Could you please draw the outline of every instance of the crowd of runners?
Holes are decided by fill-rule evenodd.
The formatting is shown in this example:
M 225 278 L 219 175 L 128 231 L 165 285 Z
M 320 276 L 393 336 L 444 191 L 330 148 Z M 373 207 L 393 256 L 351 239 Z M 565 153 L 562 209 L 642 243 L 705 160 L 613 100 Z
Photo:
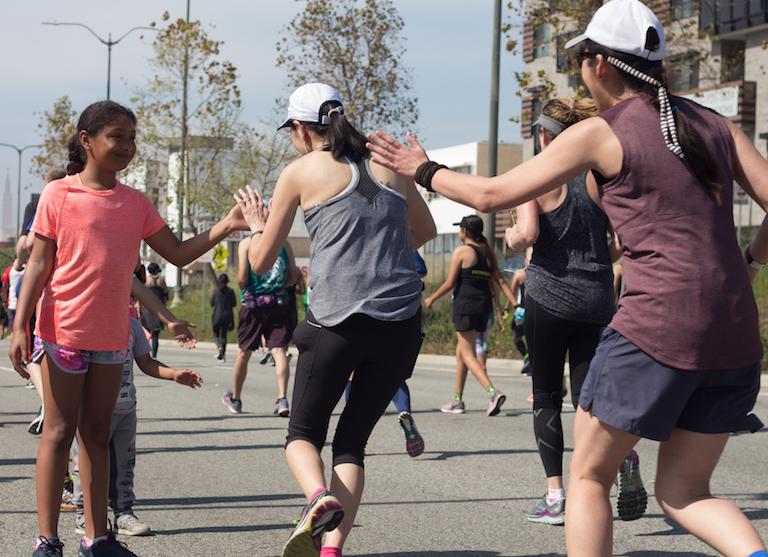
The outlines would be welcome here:
M 641 518 L 648 503 L 634 446 L 642 437 L 660 442 L 654 494 L 665 514 L 720 553 L 735 557 L 767 557 L 764 543 L 738 507 L 709 493 L 709 481 L 730 434 L 763 427 L 752 411 L 760 385 L 761 346 L 751 280 L 768 259 L 768 225 L 762 228 L 743 254 L 736 240 L 731 206 L 733 182 L 768 209 L 768 163 L 731 122 L 691 101 L 668 95 L 664 79 L 665 36 L 658 18 L 638 0 L 611 0 L 596 12 L 584 33 L 570 41 L 591 99 L 550 98 L 533 127 L 535 157 L 501 176 L 486 178 L 456 173 L 429 159 L 412 134 L 405 145 L 381 131 L 366 136 L 349 122 L 340 93 L 327 84 L 309 83 L 292 92 L 284 125 L 299 156 L 282 171 L 270 201 L 248 186 L 238 190 L 231 211 L 210 229 L 184 242 L 176 238 L 147 197 L 116 179 L 135 155 L 136 117 L 129 109 L 110 101 L 95 102 L 80 115 L 67 169 L 53 169 L 38 204 L 28 206 L 13 260 L 3 275 L 3 335 L 11 331 L 10 359 L 16 371 L 39 393 L 40 409 L 28 431 L 40 437 L 36 468 L 38 533 L 32 557 L 60 557 L 59 510 L 74 510 L 80 557 L 135 556 L 115 535 L 147 535 L 152 529 L 133 512 L 137 420 L 134 363 L 147 375 L 196 389 L 204 381 L 197 370 L 171 368 L 158 360 L 158 337 L 165 326 L 183 346 L 195 346 L 188 324 L 164 306 L 168 293 L 158 261 L 143 265 L 137 256 L 143 240 L 158 256 L 179 267 L 192 262 L 235 231 L 248 232 L 236 254 L 240 309 L 228 274 L 219 275 L 210 301 L 218 362 L 227 362 L 228 333 L 237 328 L 231 387 L 221 396 L 228 412 L 243 412 L 243 387 L 254 350 L 276 367 L 275 415 L 287 418 L 286 460 L 307 501 L 282 551 L 286 557 L 340 557 L 363 495 L 365 446 L 390 401 L 397 409 L 407 454 L 417 458 L 426 446 L 413 418 L 408 384 L 423 340 L 422 313 L 451 292 L 456 344 L 456 389 L 441 411 L 461 415 L 468 372 L 488 394 L 487 416 L 498 415 L 507 398 L 487 376 L 489 328 L 508 324 L 532 382 L 532 432 L 542 462 L 542 499 L 527 514 L 528 521 L 565 526 L 568 556 L 611 556 L 613 515 L 608 491 L 619 476 L 618 514 L 623 521 Z M 516 220 L 504 237 L 510 249 L 526 252 L 526 267 L 504 277 L 479 217 L 471 213 L 456 223 L 461 245 L 453 252 L 446 280 L 432 292 L 423 292 L 428 270 L 417 250 L 436 235 L 435 224 L 417 185 L 484 212 L 516 208 Z M 310 234 L 309 270 L 298 268 L 287 236 L 299 207 Z M 576 411 L 573 459 L 565 482 L 562 406 L 567 394 Z M 345 398 L 333 439 L 330 471 L 321 457 L 333 409 Z M 298 351 L 291 400 L 288 392 L 292 344 Z

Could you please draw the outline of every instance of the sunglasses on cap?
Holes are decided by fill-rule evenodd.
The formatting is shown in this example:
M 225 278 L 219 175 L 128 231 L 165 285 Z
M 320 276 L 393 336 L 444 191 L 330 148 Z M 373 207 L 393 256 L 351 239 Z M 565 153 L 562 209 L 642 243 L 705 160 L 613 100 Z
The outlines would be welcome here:
M 597 53 L 591 52 L 585 49 L 581 49 L 576 56 L 576 60 L 579 67 L 583 66 L 582 65 L 584 60 L 589 59 L 594 59 L 597 55 Z

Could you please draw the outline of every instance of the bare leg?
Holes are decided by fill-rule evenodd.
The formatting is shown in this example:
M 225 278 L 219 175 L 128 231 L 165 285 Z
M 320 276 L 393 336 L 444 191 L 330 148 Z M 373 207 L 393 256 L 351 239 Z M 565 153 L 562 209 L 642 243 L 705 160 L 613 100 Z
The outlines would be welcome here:
M 320 453 L 313 444 L 305 440 L 299 439 L 290 442 L 285 448 L 287 462 L 290 469 L 305 496 L 308 500 L 318 488 L 325 488 L 327 484 L 324 475 L 324 465 Z
M 740 509 L 730 502 L 713 497 L 710 491 L 710 479 L 730 434 L 704 434 L 675 429 L 670 439 L 660 444 L 655 491 L 656 498 L 664 512 L 684 528 L 722 554 L 731 557 L 743 557 L 765 548 L 762 540 Z
M 457 333 L 457 351 L 459 351 L 466 366 L 472 374 L 478 381 L 485 391 L 492 385 L 492 384 L 483 366 L 477 358 L 475 352 L 475 345 L 477 333 L 474 331 L 461 331 Z
M 56 367 L 46 354 L 43 359 L 42 368 L 43 392 L 45 397 L 46 423 L 41 436 L 36 465 L 36 485 L 39 534 L 50 539 L 58 537 L 58 521 L 64 477 L 66 473 L 70 447 L 77 427 L 78 414 L 85 375 L 67 374 Z
M 569 557 L 610 557 L 612 553 L 612 533 L 613 515 L 609 497 L 610 489 L 620 465 L 628 452 L 639 441 L 639 437 L 626 433 L 602 423 L 580 407 L 578 407 L 574 427 L 574 452 L 571 464 L 570 475 L 567 519 L 565 524 L 567 552 Z
M 242 390 L 248 371 L 248 364 L 253 351 L 248 351 L 238 350 L 236 361 L 233 370 L 232 395 L 233 399 L 240 399 Z
M 461 354 L 461 350 L 457 342 L 456 351 L 456 358 L 455 381 L 455 393 L 463 396 L 468 371 Z
M 344 518 L 336 529 L 327 533 L 324 544 L 328 546 L 342 548 L 344 543 L 352 528 L 358 511 L 364 487 L 364 469 L 354 464 L 346 463 L 334 466 L 331 484 L 331 491 L 340 501 L 344 510 Z
M 276 347 L 271 349 L 272 355 L 275 361 L 275 369 L 279 398 L 285 398 L 286 396 L 290 374 L 290 370 L 285 348 L 283 347 Z
M 78 427 L 79 455 L 79 469 L 84 498 L 85 524 L 86 536 L 92 539 L 107 534 L 107 511 L 109 468 L 109 443 L 111 431 L 111 419 L 121 384 L 123 364 L 90 364 L 83 390 L 83 400 Z

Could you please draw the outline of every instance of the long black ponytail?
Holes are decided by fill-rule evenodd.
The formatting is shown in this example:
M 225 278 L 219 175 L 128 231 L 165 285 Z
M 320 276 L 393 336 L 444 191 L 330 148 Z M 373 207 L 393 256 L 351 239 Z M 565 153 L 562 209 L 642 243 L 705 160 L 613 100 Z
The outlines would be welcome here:
M 68 143 L 69 161 L 66 171 L 69 176 L 83 171 L 87 162 L 87 154 L 79 139 L 80 132 L 85 131 L 92 136 L 97 134 L 101 129 L 115 121 L 118 116 L 122 115 L 128 117 L 136 125 L 136 118 L 133 112 L 127 108 L 112 101 L 99 101 L 88 106 L 81 114 L 78 120 L 77 131 Z
M 340 102 L 333 100 L 324 102 L 319 111 L 320 116 L 328 116 L 328 124 L 303 123 L 326 140 L 323 150 L 331 152 L 334 159 L 338 161 L 345 157 L 356 163 L 369 157 L 370 153 L 366 146 L 367 138 L 353 126 L 345 116 L 343 107 Z

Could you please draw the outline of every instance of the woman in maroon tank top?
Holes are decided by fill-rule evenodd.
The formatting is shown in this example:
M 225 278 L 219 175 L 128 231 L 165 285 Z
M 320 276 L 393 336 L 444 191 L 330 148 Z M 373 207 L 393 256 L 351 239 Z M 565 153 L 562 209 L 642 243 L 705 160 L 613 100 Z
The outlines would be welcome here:
M 609 556 L 612 552 L 612 514 L 608 494 L 625 454 L 643 437 L 660 441 L 655 496 L 666 515 L 724 555 L 766 557 L 765 544 L 737 506 L 712 496 L 708 484 L 731 431 L 755 430 L 763 425 L 751 412 L 759 390 L 761 350 L 756 308 L 745 260 L 735 235 L 732 211 L 732 182 L 737 181 L 764 209 L 768 209 L 768 164 L 742 132 L 728 120 L 692 102 L 668 95 L 663 76 L 664 32 L 658 18 L 639 0 L 610 0 L 596 12 L 586 31 L 565 46 L 579 45 L 578 60 L 583 78 L 601 113 L 566 129 L 539 155 L 498 177 L 488 178 L 455 173 L 430 160 L 411 134 L 406 146 L 379 131 L 369 137 L 374 160 L 451 199 L 487 212 L 513 207 L 544 194 L 582 172 L 591 170 L 600 184 L 603 208 L 621 242 L 626 288 L 615 317 L 604 333 L 584 385 L 576 417 L 566 538 L 569 556 Z M 745 256 L 753 267 L 768 259 L 768 231 L 763 227 Z M 632 463 L 624 472 L 631 482 Z

